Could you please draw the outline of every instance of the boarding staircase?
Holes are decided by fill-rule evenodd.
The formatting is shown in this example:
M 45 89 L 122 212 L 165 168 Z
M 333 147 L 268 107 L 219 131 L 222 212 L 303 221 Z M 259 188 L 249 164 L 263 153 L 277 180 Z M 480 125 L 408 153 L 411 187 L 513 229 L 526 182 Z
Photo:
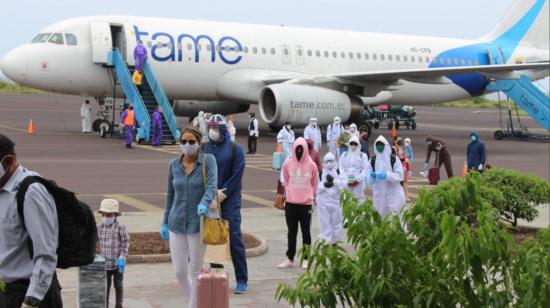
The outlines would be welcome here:
M 502 91 L 510 98 L 521 108 L 527 112 L 535 121 L 548 131 L 550 131 L 550 107 L 549 98 L 540 90 L 534 85 L 529 77 L 522 74 L 519 79 L 511 80 L 495 80 L 488 85 L 487 90 L 492 91 Z
M 143 67 L 144 77 L 142 81 L 142 88 L 141 95 L 132 79 L 129 68 L 118 49 L 113 49 L 109 52 L 108 59 L 108 65 L 114 67 L 117 78 L 128 100 L 134 107 L 135 115 L 137 124 L 137 138 L 141 141 L 150 141 L 152 136 L 152 124 L 151 117 L 156 107 L 161 106 L 163 113 L 163 143 L 170 143 L 174 144 L 180 137 L 181 133 L 177 127 L 177 120 L 172 108 L 160 84 L 154 74 L 150 65 L 146 62 Z

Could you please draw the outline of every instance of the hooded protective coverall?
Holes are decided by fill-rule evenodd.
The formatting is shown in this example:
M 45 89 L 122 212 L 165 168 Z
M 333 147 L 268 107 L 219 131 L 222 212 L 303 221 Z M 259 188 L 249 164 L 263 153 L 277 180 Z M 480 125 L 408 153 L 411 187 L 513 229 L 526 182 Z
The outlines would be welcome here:
M 304 139 L 313 141 L 313 146 L 315 151 L 319 152 L 320 147 L 322 142 L 322 139 L 321 132 L 317 124 L 318 123 L 310 123 L 304 130 Z
M 205 115 L 203 111 L 199 111 L 197 118 L 196 124 L 196 128 L 201 132 L 202 136 L 201 143 L 207 143 L 208 141 L 208 131 L 207 126 L 206 119 Z
M 162 118 L 162 114 L 157 109 L 154 113 L 153 111 L 152 120 L 152 142 L 151 142 L 153 146 L 157 146 L 160 145 L 163 137 Z
M 242 179 L 245 168 L 245 159 L 244 152 L 241 146 L 236 143 L 232 144 L 228 130 L 225 126 L 219 126 L 221 139 L 218 143 L 210 142 L 205 146 L 204 153 L 213 155 L 216 159 L 218 170 L 218 189 L 222 190 L 225 189 L 224 193 L 227 197 L 221 204 L 222 218 L 229 220 L 230 242 L 230 253 L 235 270 L 235 274 L 237 282 L 247 283 L 248 277 L 247 265 L 245 249 L 241 229 L 241 199 Z
M 398 214 L 405 203 L 405 197 L 403 189 L 400 183 L 404 177 L 402 164 L 399 159 L 396 159 L 393 168 L 391 165 L 391 146 L 384 137 L 380 135 L 374 143 L 374 152 L 376 156 L 375 167 L 373 171 L 370 161 L 367 167 L 366 179 L 368 185 L 372 187 L 373 195 L 373 204 L 382 217 L 388 214 Z M 382 154 L 376 150 L 376 143 L 381 142 L 385 145 Z M 377 175 L 373 177 L 373 172 Z
M 341 179 L 337 171 L 336 160 L 333 154 L 329 152 L 324 156 L 323 163 L 322 177 L 317 188 L 316 200 L 318 209 L 319 231 L 319 238 L 325 241 L 329 244 L 332 244 L 343 239 L 342 212 L 339 202 L 340 194 L 346 185 L 345 181 Z M 328 184 L 327 175 L 329 175 L 333 177 L 332 186 Z M 334 163 L 331 167 L 326 161 L 333 161 Z
M 286 124 L 279 132 L 277 136 L 277 143 L 281 144 L 285 157 L 285 159 L 289 159 L 292 155 L 292 149 L 295 138 L 294 132 L 290 129 L 286 128 Z
M 346 188 L 359 199 L 361 203 L 365 200 L 365 193 L 364 195 L 365 184 L 364 180 L 366 175 L 369 160 L 367 155 L 360 150 L 359 139 L 354 136 L 349 140 L 348 145 L 353 142 L 357 143 L 359 145 L 353 151 L 350 146 L 347 152 L 343 153 L 339 161 L 339 168 L 341 177 L 346 181 L 347 186 Z
M 82 132 L 85 133 L 91 133 L 92 131 L 92 123 L 91 119 L 92 109 L 91 105 L 88 103 L 84 103 L 81 107 L 81 111 L 80 111 L 82 122 Z
M 340 156 L 338 154 L 337 141 L 344 129 L 344 128 L 339 121 L 338 123 L 333 123 L 328 125 L 326 135 L 327 143 L 329 147 L 329 151 L 336 157 Z
M 475 132 L 470 133 L 470 138 L 475 137 L 475 141 L 473 141 L 468 145 L 467 150 L 467 166 L 468 170 L 474 169 L 479 171 L 483 171 L 486 159 L 486 155 L 485 144 L 479 140 L 479 135 Z
M 139 44 L 135 47 L 134 51 L 135 69 L 136 70 L 141 70 L 144 64 L 148 57 L 147 54 L 147 49 L 143 44 Z

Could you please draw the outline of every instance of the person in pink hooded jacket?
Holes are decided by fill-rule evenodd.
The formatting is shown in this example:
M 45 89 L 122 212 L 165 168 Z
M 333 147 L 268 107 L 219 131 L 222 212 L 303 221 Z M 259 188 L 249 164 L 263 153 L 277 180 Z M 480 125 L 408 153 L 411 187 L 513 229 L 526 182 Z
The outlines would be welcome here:
M 318 169 L 316 165 L 312 160 L 309 155 L 308 147 L 305 139 L 300 137 L 293 143 L 293 154 L 290 159 L 285 160 L 281 172 L 281 181 L 285 187 L 286 194 L 285 215 L 287 227 L 288 247 L 286 254 L 288 259 L 278 265 L 278 268 L 287 268 L 295 266 L 294 259 L 296 252 L 298 225 L 300 225 L 302 235 L 303 245 L 311 245 L 311 236 L 310 232 L 311 226 L 312 207 L 314 203 L 315 194 L 319 179 Z

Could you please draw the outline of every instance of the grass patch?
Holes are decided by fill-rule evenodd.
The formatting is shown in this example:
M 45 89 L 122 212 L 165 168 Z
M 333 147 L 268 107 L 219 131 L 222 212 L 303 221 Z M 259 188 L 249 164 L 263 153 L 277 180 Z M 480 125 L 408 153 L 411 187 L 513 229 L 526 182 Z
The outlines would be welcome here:
M 41 95 L 50 93 L 44 91 L 35 89 L 18 84 L 14 83 L 12 83 L 0 82 L 0 94 L 41 94 Z
M 471 108 L 492 109 L 498 109 L 498 101 L 490 100 L 483 97 L 476 97 L 474 98 L 436 104 L 435 106 L 441 107 L 456 108 Z M 508 103 L 506 101 L 502 101 L 501 104 L 503 111 L 508 107 Z M 520 115 L 528 115 L 523 109 L 519 108 L 518 110 Z M 515 103 L 511 102 L 511 107 L 515 115 Z

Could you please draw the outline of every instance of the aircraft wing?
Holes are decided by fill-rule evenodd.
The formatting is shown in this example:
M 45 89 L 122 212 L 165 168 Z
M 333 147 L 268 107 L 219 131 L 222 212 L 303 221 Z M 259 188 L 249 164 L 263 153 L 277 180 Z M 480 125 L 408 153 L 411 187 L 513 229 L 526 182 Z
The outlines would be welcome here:
M 419 82 L 430 83 L 450 83 L 444 76 L 465 74 L 472 73 L 479 73 L 491 77 L 502 79 L 516 79 L 520 77 L 517 71 L 530 70 L 541 70 L 545 69 L 550 70 L 550 62 L 537 62 L 537 63 L 492 65 L 449 67 L 445 67 L 418 69 L 394 70 L 359 72 L 336 74 L 314 75 L 305 75 L 269 76 L 262 80 L 267 84 L 273 84 L 287 82 L 305 84 L 324 84 L 333 82 L 337 82 L 341 84 L 356 84 L 358 85 L 368 83 L 390 83 L 401 79 Z

